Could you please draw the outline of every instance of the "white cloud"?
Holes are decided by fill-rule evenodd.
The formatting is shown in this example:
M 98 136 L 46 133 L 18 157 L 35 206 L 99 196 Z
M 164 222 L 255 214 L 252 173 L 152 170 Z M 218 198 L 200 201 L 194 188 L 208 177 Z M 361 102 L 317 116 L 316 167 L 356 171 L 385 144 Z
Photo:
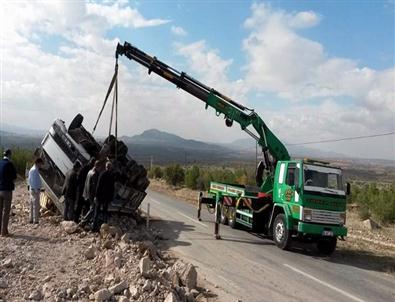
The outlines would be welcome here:
M 175 25 L 171 26 L 171 32 L 176 35 L 181 36 L 186 36 L 187 34 L 186 30 L 184 28 L 177 26 L 173 26 Z
M 280 10 L 276 10 L 265 4 L 254 4 L 251 9 L 253 14 L 245 22 L 245 26 L 251 30 L 250 35 L 243 41 L 243 47 L 247 55 L 248 63 L 246 67 L 246 83 L 253 90 L 273 93 L 280 98 L 290 100 L 303 117 L 304 113 L 301 109 L 299 102 L 310 102 L 312 106 L 316 106 L 317 99 L 334 98 L 351 102 L 351 106 L 343 105 L 335 111 L 333 107 L 319 107 L 321 114 L 317 114 L 316 121 L 322 122 L 321 117 L 327 111 L 336 125 L 340 119 L 348 116 L 349 123 L 344 124 L 344 129 L 350 129 L 349 124 L 354 123 L 350 116 L 359 117 L 359 129 L 353 128 L 356 132 L 348 131 L 356 135 L 384 131 L 395 128 L 394 122 L 395 118 L 395 68 L 380 71 L 367 67 L 360 67 L 357 61 L 351 59 L 338 57 L 330 57 L 320 43 L 303 37 L 296 31 L 300 28 L 317 25 L 320 19 L 314 12 L 306 12 L 290 13 Z M 330 125 L 329 117 L 325 123 L 327 129 L 338 136 L 345 132 L 340 132 Z M 299 122 L 301 128 L 303 123 Z
M 86 7 L 88 15 L 94 15 L 99 16 L 105 19 L 112 26 L 117 26 L 132 27 L 136 28 L 162 25 L 170 22 L 170 20 L 162 19 L 145 19 L 138 11 L 138 10 L 115 2 L 112 6 L 107 5 L 103 5 L 95 3 L 87 3 Z
M 252 14 L 244 24 L 251 31 L 243 43 L 243 49 L 247 55 L 244 77 L 236 81 L 230 79 L 229 72 L 233 63 L 233 58 L 223 58 L 219 50 L 212 48 L 203 40 L 188 44 L 175 44 L 175 50 L 183 59 L 172 67 L 186 66 L 188 74 L 242 103 L 250 105 L 246 95 L 252 91 L 277 95 L 276 101 L 289 100 L 290 107 L 270 111 L 262 104 L 254 104 L 255 108 L 278 136 L 288 142 L 297 142 L 319 138 L 333 138 L 385 131 L 395 128 L 394 107 L 394 69 L 381 71 L 359 66 L 357 62 L 348 58 L 329 57 L 321 44 L 302 37 L 298 31 L 319 24 L 321 17 L 312 12 L 299 12 L 291 13 L 256 4 L 252 6 Z M 78 2 L 13 3 L 7 2 L 4 6 L 1 30 L 1 39 L 3 55 L 3 93 L 1 122 L 28 127 L 46 129 L 54 118 L 61 117 L 68 123 L 78 111 L 85 115 L 87 128 L 91 129 L 108 87 L 114 66 L 114 51 L 118 38 L 106 39 L 106 32 L 116 26 L 125 26 L 133 28 L 163 24 L 168 20 L 160 19 L 147 19 L 135 9 L 119 3 L 109 5 Z M 122 57 L 119 61 L 120 127 L 122 134 L 134 134 L 153 127 L 189 137 L 214 141 L 230 141 L 243 135 L 238 127 L 226 128 L 213 112 L 204 112 L 204 104 L 155 75 L 147 76 L 147 70 Z M 108 110 L 99 129 L 99 134 L 106 134 Z M 59 38 L 58 45 L 49 51 L 47 42 L 53 37 Z M 391 143 L 374 146 L 379 149 L 393 150 Z M 353 103 L 346 106 L 338 102 L 343 97 Z M 369 153 L 376 156 L 372 146 Z M 321 100 L 318 104 L 311 100 Z

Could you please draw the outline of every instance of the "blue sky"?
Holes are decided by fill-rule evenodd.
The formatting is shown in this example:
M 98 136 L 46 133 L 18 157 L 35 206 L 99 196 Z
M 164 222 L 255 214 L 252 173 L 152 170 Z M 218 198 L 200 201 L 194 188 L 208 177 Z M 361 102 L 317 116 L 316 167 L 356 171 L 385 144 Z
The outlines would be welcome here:
M 353 58 L 362 64 L 372 68 L 381 69 L 393 67 L 394 63 L 394 3 L 389 1 L 264 1 L 275 8 L 291 11 L 314 11 L 323 17 L 319 26 L 301 30 L 300 34 L 308 38 L 318 41 L 324 45 L 329 55 Z M 182 27 L 190 33 L 182 40 L 187 42 L 202 39 L 206 40 L 212 47 L 219 49 L 223 58 L 233 58 L 235 67 L 232 71 L 238 74 L 245 59 L 241 51 L 241 43 L 247 32 L 242 23 L 250 14 L 251 1 L 153 1 L 132 2 L 145 16 L 153 18 L 165 18 L 173 21 L 168 26 L 174 24 Z M 150 27 L 134 33 L 118 28 L 112 32 L 116 35 L 121 31 L 135 41 L 136 45 L 144 44 L 149 51 L 159 53 L 163 52 L 164 56 L 168 55 L 164 49 L 172 39 L 165 28 L 156 28 L 154 33 Z M 152 39 L 148 36 L 158 33 L 162 34 Z M 263 1 L 254 1 L 258 3 Z
M 93 123 L 109 83 L 113 69 L 115 47 L 118 41 L 128 41 L 148 53 L 157 57 L 177 69 L 182 70 L 240 102 L 256 109 L 274 132 L 285 142 L 297 142 L 381 133 L 395 131 L 394 1 L 163 1 L 108 1 L 104 2 L 60 1 L 21 2 L 3 1 L 1 5 L 1 39 L 3 51 L 1 123 L 25 125 L 36 129 L 45 129 L 59 114 L 67 122 L 79 111 L 85 116 L 87 123 Z M 218 142 L 226 142 L 243 137 L 241 131 L 235 127 L 227 130 L 212 112 L 205 113 L 203 104 L 155 76 L 147 76 L 146 70 L 122 57 L 120 61 L 121 134 L 133 135 L 150 128 L 158 128 L 189 138 Z M 380 139 L 316 147 L 360 157 L 395 158 L 395 140 L 393 136 Z M 104 124 L 98 134 L 106 132 Z

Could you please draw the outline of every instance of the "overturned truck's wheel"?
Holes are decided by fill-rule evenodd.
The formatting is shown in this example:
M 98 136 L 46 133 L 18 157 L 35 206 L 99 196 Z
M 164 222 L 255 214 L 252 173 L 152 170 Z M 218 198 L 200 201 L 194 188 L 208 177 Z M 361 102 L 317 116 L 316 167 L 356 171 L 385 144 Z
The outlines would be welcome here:
M 317 244 L 317 248 L 320 253 L 326 255 L 330 255 L 335 251 L 337 243 L 337 238 L 335 237 L 331 237 L 327 238 L 323 238 L 318 240 Z
M 285 249 L 289 248 L 290 242 L 291 241 L 289 231 L 287 228 L 284 214 L 278 214 L 275 219 L 274 221 L 272 233 L 273 233 L 273 239 L 278 248 L 285 250 Z
M 228 206 L 222 205 L 221 206 L 221 213 L 220 220 L 221 224 L 226 225 L 228 224 Z

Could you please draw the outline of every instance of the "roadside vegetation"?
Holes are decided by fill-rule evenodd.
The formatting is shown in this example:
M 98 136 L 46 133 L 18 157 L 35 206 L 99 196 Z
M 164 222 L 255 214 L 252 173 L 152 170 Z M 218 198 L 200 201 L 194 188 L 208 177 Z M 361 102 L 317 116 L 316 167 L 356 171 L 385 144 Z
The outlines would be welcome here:
M 155 166 L 149 170 L 149 177 L 153 179 L 162 179 L 169 185 L 179 187 L 183 187 L 194 190 L 208 190 L 210 181 L 214 181 L 245 185 L 255 185 L 255 170 L 253 167 L 245 168 L 233 168 L 202 166 L 193 165 L 193 166 L 184 167 L 178 164 L 174 164 L 163 167 Z M 378 182 L 352 182 L 352 193 L 348 199 L 348 204 L 353 206 L 357 210 L 359 218 L 363 220 L 371 218 L 383 224 L 390 224 L 395 223 L 395 182 L 391 184 Z
M 353 182 L 352 186 L 352 193 L 349 199 L 349 204 L 356 204 L 358 213 L 360 219 L 363 220 L 371 218 L 383 224 L 395 223 L 395 181 L 391 184 L 373 183 L 358 184 Z
M 12 162 L 13 162 L 18 174 L 19 175 L 23 177 L 25 176 L 26 168 L 30 168 L 30 165 L 33 163 L 34 159 L 34 154 L 33 150 L 28 149 L 16 148 L 11 148 L 12 152 L 12 159 L 11 157 Z M 0 148 L 1 155 L 2 155 L 4 150 Z
M 177 164 L 164 167 L 156 166 L 149 170 L 149 177 L 155 179 L 163 179 L 170 185 L 184 187 L 194 190 L 207 190 L 211 181 L 215 181 L 222 182 L 245 185 L 253 185 L 255 182 L 255 172 L 253 168 L 236 168 L 214 167 L 207 167 L 201 166 L 201 167 L 194 165 L 190 167 L 183 167 L 178 164 Z

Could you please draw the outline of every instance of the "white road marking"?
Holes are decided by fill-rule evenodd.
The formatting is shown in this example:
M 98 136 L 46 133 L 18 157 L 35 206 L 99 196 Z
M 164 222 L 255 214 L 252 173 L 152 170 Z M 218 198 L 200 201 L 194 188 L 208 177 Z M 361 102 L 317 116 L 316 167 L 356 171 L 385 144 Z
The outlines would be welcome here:
M 150 196 L 151 201 L 159 205 L 162 203 L 158 201 L 159 200 L 154 199 L 151 197 Z
M 361 302 L 365 302 L 365 300 L 363 300 L 347 292 L 336 287 L 317 278 L 294 267 L 290 265 L 286 264 L 282 264 L 286 267 L 310 279 L 316 281 L 316 282 L 342 294 L 343 295 L 355 301 Z
M 177 211 L 178 214 L 190 220 L 203 226 L 207 228 L 208 226 L 205 224 L 201 222 L 186 215 L 179 211 Z

